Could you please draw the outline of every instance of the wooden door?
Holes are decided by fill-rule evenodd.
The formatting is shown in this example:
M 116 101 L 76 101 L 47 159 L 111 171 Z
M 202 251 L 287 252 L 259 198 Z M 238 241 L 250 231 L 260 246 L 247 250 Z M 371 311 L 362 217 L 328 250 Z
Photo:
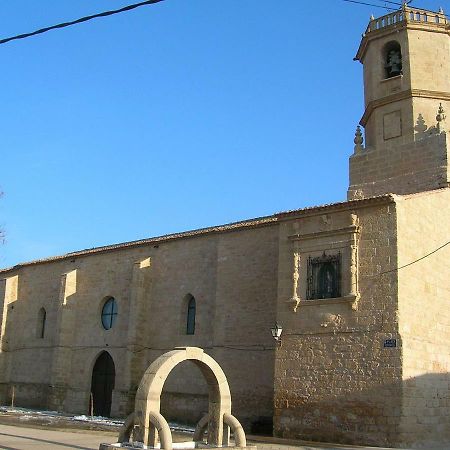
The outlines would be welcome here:
M 112 358 L 108 352 L 103 352 L 98 357 L 93 369 L 92 376 L 91 389 L 93 405 L 93 412 L 95 416 L 109 417 L 111 413 L 112 394 L 115 382 L 115 367 Z

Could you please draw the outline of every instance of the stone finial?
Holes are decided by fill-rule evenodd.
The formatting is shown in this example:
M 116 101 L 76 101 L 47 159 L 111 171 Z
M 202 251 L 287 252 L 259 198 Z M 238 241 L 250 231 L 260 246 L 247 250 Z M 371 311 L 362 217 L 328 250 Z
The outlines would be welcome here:
M 439 13 L 442 14 L 444 14 L 444 9 L 443 11 L 442 5 L 439 9 Z
M 376 20 L 375 19 L 375 18 L 373 14 L 372 13 L 370 17 L 370 21 Z
M 445 130 L 445 123 L 446 117 L 444 109 L 442 105 L 442 103 L 440 103 L 440 104 L 436 118 L 437 122 L 437 126 L 438 132 L 441 132 Z
M 354 141 L 355 146 L 354 147 L 354 152 L 355 154 L 359 153 L 364 150 L 364 146 L 363 145 L 364 139 L 361 131 L 361 127 L 358 125 L 356 129 Z

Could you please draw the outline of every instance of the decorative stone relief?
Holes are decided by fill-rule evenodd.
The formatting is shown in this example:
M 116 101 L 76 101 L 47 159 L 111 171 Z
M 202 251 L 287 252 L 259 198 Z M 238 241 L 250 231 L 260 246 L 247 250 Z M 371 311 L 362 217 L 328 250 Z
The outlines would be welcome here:
M 339 314 L 336 315 L 332 314 L 324 314 L 323 317 L 322 321 L 320 325 L 323 328 L 331 328 L 333 332 L 337 331 L 342 327 L 345 322 L 341 315 Z
M 296 312 L 299 306 L 300 302 L 300 298 L 298 295 L 299 270 L 300 262 L 300 257 L 299 253 L 294 253 L 293 264 L 294 264 L 293 269 L 293 292 L 292 301 L 294 302 L 294 306 L 293 308 L 294 312 Z
M 332 227 L 332 219 L 330 215 L 329 214 L 325 214 L 321 216 L 321 221 L 320 226 L 322 230 L 330 230 Z
M 365 198 L 364 195 L 363 191 L 360 189 L 356 189 L 353 194 L 352 199 L 355 200 L 361 200 L 361 199 Z
M 360 297 L 358 286 L 358 253 L 359 233 L 355 232 L 351 234 L 350 252 L 350 295 L 356 297 L 352 305 L 352 309 L 356 310 Z M 355 231 L 359 231 L 359 219 L 356 214 L 352 213 L 350 216 L 351 224 L 352 227 L 355 227 Z
M 347 225 L 342 228 L 332 229 L 332 217 L 328 215 L 319 216 L 317 223 L 319 230 L 305 234 L 297 233 L 288 237 L 293 241 L 293 249 L 292 258 L 293 263 L 292 278 L 292 293 L 286 302 L 293 304 L 293 311 L 296 312 L 300 307 L 336 303 L 349 303 L 353 310 L 357 310 L 360 297 L 358 283 L 358 251 L 360 231 L 360 221 L 358 215 L 353 211 L 347 217 Z M 308 261 L 329 250 L 334 254 L 342 255 L 342 268 L 340 272 L 340 293 L 338 297 L 332 296 L 325 298 L 308 298 L 308 288 L 309 284 L 308 265 L 301 265 L 302 260 Z M 323 230 L 325 225 L 327 229 Z

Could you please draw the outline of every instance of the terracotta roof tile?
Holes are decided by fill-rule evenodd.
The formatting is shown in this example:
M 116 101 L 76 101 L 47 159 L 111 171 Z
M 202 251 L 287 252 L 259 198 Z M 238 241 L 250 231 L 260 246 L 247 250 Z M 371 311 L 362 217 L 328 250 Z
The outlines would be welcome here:
M 63 260 L 81 256 L 143 246 L 150 244 L 156 244 L 173 240 L 195 237 L 208 234 L 228 232 L 240 229 L 267 226 L 278 222 L 281 220 L 290 218 L 294 216 L 321 212 L 328 209 L 348 209 L 354 207 L 362 207 L 374 204 L 394 201 L 396 196 L 389 194 L 379 196 L 366 199 L 347 201 L 308 207 L 299 209 L 279 212 L 273 215 L 226 224 L 198 229 L 184 232 L 170 234 L 139 240 L 80 250 L 56 256 L 20 263 L 10 268 L 0 269 L 0 273 L 4 273 L 27 266 Z

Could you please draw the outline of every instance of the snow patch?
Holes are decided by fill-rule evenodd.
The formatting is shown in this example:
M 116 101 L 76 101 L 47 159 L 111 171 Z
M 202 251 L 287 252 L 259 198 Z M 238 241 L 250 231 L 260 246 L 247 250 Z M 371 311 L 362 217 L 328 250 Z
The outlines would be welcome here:
M 59 419 L 63 419 L 80 422 L 116 427 L 120 427 L 124 424 L 124 420 L 118 419 L 112 419 L 107 417 L 82 415 L 72 415 L 61 413 L 56 411 L 38 410 L 28 408 L 4 406 L 0 406 L 0 413 L 16 414 L 20 420 L 30 420 L 44 417 L 52 421 L 56 421 Z M 184 433 L 194 433 L 195 429 L 196 428 L 174 422 L 170 422 L 169 426 L 171 430 Z
M 68 418 L 71 420 L 91 423 L 104 425 L 111 426 L 121 426 L 124 424 L 124 420 L 114 419 L 104 417 L 100 416 L 95 416 L 77 415 L 79 416 L 75 416 Z

